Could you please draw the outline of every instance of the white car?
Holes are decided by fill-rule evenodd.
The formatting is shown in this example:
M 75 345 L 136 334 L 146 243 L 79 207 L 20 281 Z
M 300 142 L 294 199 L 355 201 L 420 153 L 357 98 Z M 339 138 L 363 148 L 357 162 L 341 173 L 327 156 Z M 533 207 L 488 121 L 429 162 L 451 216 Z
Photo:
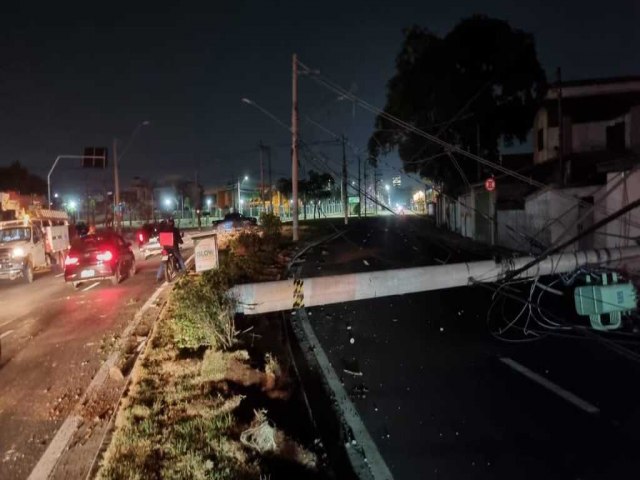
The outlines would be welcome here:
M 150 238 L 148 242 L 144 244 L 140 247 L 140 255 L 144 257 L 145 260 L 151 256 L 160 254 L 162 250 L 162 247 L 159 242 L 159 237 L 155 236 Z

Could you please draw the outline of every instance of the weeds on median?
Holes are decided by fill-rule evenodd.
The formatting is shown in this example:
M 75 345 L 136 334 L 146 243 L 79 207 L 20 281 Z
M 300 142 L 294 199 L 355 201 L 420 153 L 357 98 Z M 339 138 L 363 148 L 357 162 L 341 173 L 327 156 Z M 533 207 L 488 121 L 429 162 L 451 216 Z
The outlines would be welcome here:
M 234 301 L 226 295 L 228 288 L 233 284 L 260 279 L 265 275 L 275 275 L 282 266 L 278 258 L 279 237 L 272 232 L 269 236 L 263 236 L 253 232 L 242 232 L 231 244 L 229 250 L 221 256 L 221 264 L 219 269 L 205 272 L 201 275 L 183 277 L 175 286 L 173 293 L 173 310 L 175 341 L 179 348 L 187 350 L 197 350 L 203 347 L 227 350 L 235 346 L 237 334 L 234 321 Z
M 276 274 L 285 262 L 280 259 L 280 240 L 277 236 L 240 235 L 222 256 L 220 269 L 182 278 L 174 287 L 169 307 L 156 326 L 146 350 L 134 370 L 132 385 L 118 413 L 114 435 L 96 477 L 103 480 L 130 479 L 256 479 L 276 474 L 280 478 L 324 478 L 317 464 L 317 457 L 278 427 L 278 422 L 290 422 L 299 428 L 300 420 L 292 411 L 292 384 L 287 365 L 282 363 L 271 348 L 258 352 L 254 344 L 280 330 L 263 324 L 259 333 L 243 343 L 236 329 L 233 301 L 224 294 L 235 283 Z M 274 451 L 262 452 L 246 446 L 248 434 L 265 424 L 272 428 Z M 250 413 L 255 411 L 264 412 L 260 424 Z M 283 346 L 280 338 L 270 345 Z

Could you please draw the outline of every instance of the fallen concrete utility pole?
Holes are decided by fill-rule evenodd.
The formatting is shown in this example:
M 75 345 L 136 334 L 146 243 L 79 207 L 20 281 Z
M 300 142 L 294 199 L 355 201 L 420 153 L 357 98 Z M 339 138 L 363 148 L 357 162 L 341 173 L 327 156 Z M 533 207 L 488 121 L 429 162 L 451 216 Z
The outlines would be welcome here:
M 457 287 L 470 285 L 474 283 L 492 283 L 502 280 L 511 272 L 517 271 L 532 261 L 535 257 L 521 257 L 498 262 L 493 260 L 358 273 L 238 285 L 230 289 L 230 294 L 237 299 L 237 312 L 249 315 L 288 310 L 295 308 L 315 306 Z M 640 260 L 640 247 L 566 252 L 550 256 L 518 274 L 513 279 L 571 272 L 582 266 L 593 265 L 603 265 L 620 268 L 627 267 L 633 259 Z

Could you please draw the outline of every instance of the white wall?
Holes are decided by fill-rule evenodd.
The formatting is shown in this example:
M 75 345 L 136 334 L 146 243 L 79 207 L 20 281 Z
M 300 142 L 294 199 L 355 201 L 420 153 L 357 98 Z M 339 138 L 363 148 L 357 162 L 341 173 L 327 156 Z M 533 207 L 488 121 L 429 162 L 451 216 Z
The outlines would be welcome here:
M 590 123 L 573 124 L 572 135 L 572 143 L 571 147 L 573 152 L 582 152 L 596 150 L 603 150 L 606 146 L 606 129 L 610 122 L 594 122 Z
M 634 106 L 631 110 L 628 116 L 629 118 L 629 124 L 628 132 L 629 138 L 628 142 L 629 148 L 637 152 L 640 151 L 640 106 Z
M 596 220 L 602 219 L 631 202 L 640 198 L 640 170 L 630 174 L 626 173 L 623 180 L 622 173 L 608 173 L 607 186 L 597 195 L 600 200 L 597 204 L 605 206 L 596 211 L 595 216 Z M 635 240 L 620 237 L 640 237 L 640 212 L 634 211 L 609 223 L 596 234 L 596 247 L 609 248 L 637 245 Z
M 475 214 L 474 207 L 475 209 L 474 195 L 468 193 L 458 197 L 458 201 L 459 205 L 458 210 L 458 232 L 462 235 L 469 238 L 474 238 L 475 234 L 475 221 L 474 223 Z
M 497 236 L 496 243 L 507 248 L 528 253 L 530 250 L 530 243 L 526 237 L 532 237 L 536 232 L 532 229 L 524 209 L 517 209 L 515 210 L 497 210 Z
M 591 196 L 601 187 L 592 185 L 592 187 L 561 189 L 563 190 L 552 189 L 541 191 L 531 195 L 525 200 L 525 210 L 498 211 L 498 243 L 501 245 L 526 251 L 530 248 L 530 244 L 524 237 L 531 237 L 546 246 L 569 239 L 578 233 L 578 220 L 583 212 L 578 209 L 579 198 Z M 568 250 L 577 249 L 579 245 L 575 244 L 568 248 Z

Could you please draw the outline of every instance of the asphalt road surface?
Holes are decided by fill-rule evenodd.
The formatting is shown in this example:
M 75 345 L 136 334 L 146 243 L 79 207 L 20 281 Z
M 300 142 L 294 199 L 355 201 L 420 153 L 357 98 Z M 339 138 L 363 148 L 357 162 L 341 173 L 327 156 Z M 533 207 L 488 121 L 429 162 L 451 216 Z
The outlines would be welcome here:
M 132 278 L 126 278 L 116 287 L 107 282 L 87 282 L 75 290 L 64 282 L 60 274 L 50 272 L 37 274 L 33 284 L 24 284 L 18 280 L 14 282 L 0 282 L 0 340 L 2 347 L 0 362 L 0 479 L 5 480 L 26 478 L 44 451 L 58 428 L 85 390 L 96 372 L 115 344 L 118 336 L 157 287 L 155 276 L 159 261 L 157 256 L 146 261 L 137 260 L 138 273 Z M 185 259 L 191 253 L 185 250 Z
M 486 319 L 492 292 L 479 286 L 400 296 L 307 309 L 312 325 L 337 374 L 341 377 L 382 456 L 396 479 L 442 478 L 447 479 L 485 478 L 498 479 L 531 478 L 591 479 L 608 478 L 637 478 L 640 473 L 640 456 L 636 455 L 640 439 L 640 367 L 637 361 L 620 356 L 598 341 L 554 336 L 530 343 L 506 343 L 490 335 Z M 464 241 L 439 233 L 422 220 L 390 217 L 354 222 L 345 236 L 307 252 L 303 277 L 431 264 L 489 256 L 489 252 Z M 556 315 L 569 314 L 561 308 L 555 308 Z

